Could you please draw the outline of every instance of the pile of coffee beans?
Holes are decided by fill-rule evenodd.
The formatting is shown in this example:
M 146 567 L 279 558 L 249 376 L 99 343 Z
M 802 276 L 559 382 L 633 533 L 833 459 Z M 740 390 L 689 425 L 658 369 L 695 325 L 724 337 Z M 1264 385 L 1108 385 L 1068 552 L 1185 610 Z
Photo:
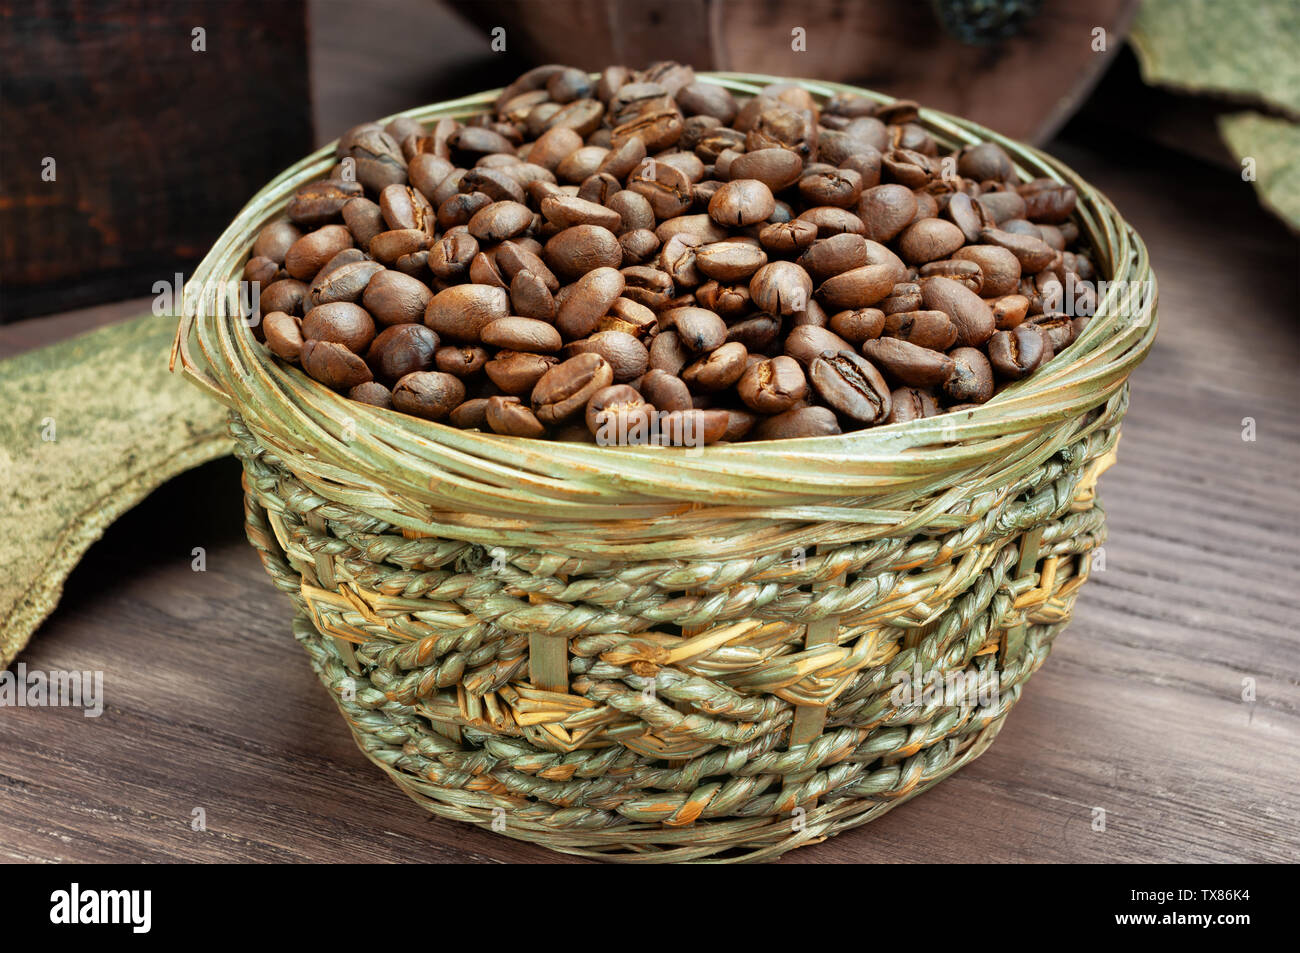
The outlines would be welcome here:
M 558 64 L 530 70 L 504 91 L 490 114 L 426 125 L 406 118 L 357 126 L 340 138 L 330 177 L 303 185 L 257 239 L 244 278 L 261 283 L 259 336 L 274 354 L 351 398 L 424 418 L 508 435 L 619 443 L 690 444 L 827 435 L 925 417 L 986 402 L 1006 383 L 1024 378 L 1072 342 L 1087 321 L 1093 264 L 1076 246 L 1075 191 L 1053 180 L 1019 181 L 1008 154 L 991 142 L 946 153 L 917 121 L 918 105 L 841 95 L 821 104 L 795 83 L 774 85 L 747 99 L 696 77 L 690 67 L 665 61 L 638 72 L 618 65 L 593 76 Z M 1064 288 L 1078 288 L 1070 315 L 1062 310 Z

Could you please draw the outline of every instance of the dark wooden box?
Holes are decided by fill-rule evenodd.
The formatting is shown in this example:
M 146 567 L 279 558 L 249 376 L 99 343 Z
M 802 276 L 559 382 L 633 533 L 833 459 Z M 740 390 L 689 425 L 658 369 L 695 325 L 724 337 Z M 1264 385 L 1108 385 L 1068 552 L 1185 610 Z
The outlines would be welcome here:
M 275 174 L 311 149 L 305 0 L 153 0 L 0 0 L 0 322 L 104 301 L 152 294 L 152 284 L 193 266 L 249 197 Z M 195 29 L 203 29 L 203 52 L 196 49 Z M 55 179 L 44 179 L 51 158 Z

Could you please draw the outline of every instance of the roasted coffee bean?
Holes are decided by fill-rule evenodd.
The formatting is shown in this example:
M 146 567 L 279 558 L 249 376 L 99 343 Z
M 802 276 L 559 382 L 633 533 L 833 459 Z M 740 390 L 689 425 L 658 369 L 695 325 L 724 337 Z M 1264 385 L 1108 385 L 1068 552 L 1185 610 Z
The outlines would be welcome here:
M 829 406 L 844 416 L 864 424 L 876 423 L 887 417 L 890 410 L 890 390 L 876 368 L 866 359 L 851 350 L 844 350 L 832 355 L 815 357 L 810 366 L 809 378 L 816 391 Z
M 470 263 L 468 277 L 471 283 L 491 286 L 508 290 L 507 282 L 500 272 L 495 262 L 495 249 L 489 252 L 479 252 Z
M 831 355 L 846 350 L 855 350 L 852 345 L 828 329 L 810 325 L 794 327 L 786 338 L 784 344 L 784 353 L 795 359 L 807 369 L 817 357 L 825 354 Z
M 587 401 L 584 418 L 587 427 L 600 445 L 640 445 L 649 442 L 656 408 L 647 402 L 637 390 L 625 384 L 615 384 L 597 390 Z
M 713 194 L 708 206 L 709 217 L 718 224 L 730 227 L 742 227 L 765 221 L 774 212 L 775 202 L 771 188 L 765 182 L 755 179 L 734 178 Z
M 994 386 L 993 373 L 990 363 L 982 351 L 972 347 L 958 347 L 948 353 L 954 364 L 952 374 L 942 387 L 951 400 L 964 403 L 982 404 L 991 398 Z
M 992 311 L 986 302 L 960 282 L 944 277 L 934 277 L 922 280 L 921 287 L 923 304 L 926 309 L 942 311 L 953 321 L 958 331 L 957 344 L 964 347 L 980 345 L 987 341 L 995 329 L 995 323 Z
M 901 268 L 889 263 L 883 263 L 854 268 L 829 278 L 818 287 L 817 294 L 825 307 L 833 311 L 871 307 L 887 297 L 904 274 Z
M 487 427 L 486 415 L 487 405 L 489 398 L 475 398 L 464 401 L 448 414 L 447 422 L 451 425 L 460 429 L 483 429 Z
M 447 158 L 429 154 L 415 154 L 408 161 L 408 178 L 411 185 L 417 189 L 433 204 L 432 197 L 455 168 Z
M 622 188 L 619 180 L 608 174 L 597 172 L 590 176 L 581 183 L 576 197 L 597 206 L 601 211 L 594 214 L 609 222 L 607 226 L 616 232 L 620 224 L 613 222 L 605 203 Z M 605 224 L 602 222 L 589 222 L 589 224 Z M 576 224 L 583 224 L 581 220 Z
M 727 329 L 725 324 L 717 314 L 702 308 L 686 307 L 665 311 L 660 318 L 665 324 L 675 329 L 678 341 L 689 351 L 697 353 L 711 351 L 721 346 L 727 340 Z
M 649 352 L 645 345 L 635 337 L 621 330 L 609 330 L 598 332 L 566 346 L 564 356 L 569 357 L 584 353 L 595 353 L 604 358 L 610 365 L 615 383 L 624 383 L 635 380 L 645 374 L 649 366 Z
M 392 404 L 392 395 L 390 390 L 379 382 L 369 381 L 356 385 L 349 390 L 347 396 L 355 401 L 391 410 Z
M 979 265 L 983 278 L 980 294 L 985 297 L 997 297 L 1013 293 L 1018 286 L 1021 275 L 1021 267 L 1019 259 L 1008 249 L 995 245 L 973 244 L 956 250 L 953 254 L 954 259 L 971 261 Z
M 863 178 L 861 174 L 851 169 L 833 169 L 828 171 L 806 175 L 800 179 L 799 186 L 800 195 L 807 204 L 815 206 L 834 206 L 844 208 L 854 208 L 859 201 L 863 188 Z
M 302 334 L 305 339 L 337 343 L 356 353 L 364 352 L 375 336 L 375 324 L 370 314 L 360 306 L 347 302 L 334 302 L 315 307 L 306 313 L 302 321 Z
M 648 371 L 641 379 L 637 388 L 651 404 L 660 411 L 666 412 L 691 409 L 692 399 L 687 385 L 677 376 L 666 371 L 656 368 Z
M 801 406 L 765 419 L 758 424 L 752 433 L 754 437 L 761 440 L 776 440 L 837 435 L 842 432 L 834 412 L 824 406 Z
M 351 199 L 342 207 L 342 214 L 348 230 L 354 239 L 357 247 L 367 251 L 374 237 L 388 228 L 378 204 L 364 197 Z
M 557 306 L 553 296 L 544 280 L 530 270 L 517 272 L 511 282 L 509 293 L 510 300 L 517 314 L 550 322 L 555 320 L 557 313 Z
M 919 268 L 919 277 L 922 279 L 939 276 L 946 277 L 959 282 L 978 295 L 982 293 L 984 278 L 982 269 L 975 261 L 953 258 L 926 263 Z
M 406 179 L 406 161 L 397 142 L 379 127 L 363 129 L 352 138 L 348 153 L 354 161 L 357 181 L 372 193 L 377 193 L 390 184 L 402 184 Z
M 955 345 L 958 337 L 957 325 L 942 310 L 900 312 L 886 316 L 882 333 L 886 336 L 896 338 L 924 348 L 941 351 L 946 351 Z
M 684 113 L 690 116 L 705 115 L 715 118 L 725 125 L 733 120 L 737 111 L 737 106 L 734 96 L 727 88 L 708 83 L 694 82 L 680 89 L 675 98 L 677 103 Z
M 710 278 L 725 282 L 735 282 L 749 279 L 758 269 L 767 263 L 767 255 L 758 245 L 734 240 L 706 244 L 695 251 L 695 265 L 698 271 Z
M 538 255 L 523 244 L 513 241 L 504 241 L 496 249 L 495 261 L 502 275 L 509 280 L 521 271 L 528 271 L 542 279 L 551 293 L 556 292 L 560 286 L 559 281 Z
M 470 284 L 453 286 L 440 292 L 431 299 L 424 314 L 424 323 L 443 338 L 451 341 L 472 344 L 479 343 L 483 327 L 492 321 L 509 316 L 510 299 L 505 290 L 487 285 Z
M 684 121 L 680 112 L 675 107 L 647 110 L 618 123 L 610 133 L 610 146 L 617 150 L 631 138 L 643 140 L 647 153 L 659 153 L 673 146 L 680 138 L 684 130 Z
M 967 193 L 957 192 L 951 195 L 943 212 L 944 216 L 955 224 L 962 233 L 964 242 L 970 244 L 978 242 L 981 229 L 986 224 L 986 218 L 974 201 Z
M 304 281 L 312 279 L 322 266 L 341 250 L 353 247 L 352 235 L 343 225 L 326 225 L 301 237 L 288 248 L 285 257 L 285 269 L 291 277 Z
M 299 318 L 281 311 L 274 311 L 265 315 L 262 322 L 266 343 L 272 352 L 286 361 L 295 362 L 299 360 L 304 338 L 301 331 L 301 322 Z
M 991 228 L 984 228 L 981 233 L 981 242 L 1003 248 L 1011 252 L 1020 264 L 1022 274 L 1033 274 L 1047 267 L 1058 253 L 1039 238 Z
M 991 180 L 1002 182 L 1014 180 L 1015 174 L 1013 164 L 1003 149 L 995 143 L 989 142 L 966 146 L 958 153 L 957 170 L 960 175 L 978 182 Z
M 337 390 L 346 390 L 372 379 L 371 371 L 361 357 L 340 343 L 305 339 L 301 347 L 300 362 L 304 371 L 315 380 Z
M 814 241 L 798 258 L 798 263 L 816 279 L 824 280 L 849 270 L 867 265 L 871 262 L 872 253 L 867 239 L 855 234 L 842 234 Z
M 761 310 L 776 315 L 792 315 L 806 310 L 812 293 L 812 280 L 806 271 L 795 263 L 784 261 L 774 261 L 762 266 L 754 275 L 749 284 L 750 293 L 755 306 Z
M 655 228 L 656 236 L 665 244 L 674 236 L 681 235 L 695 238 L 702 244 L 723 240 L 729 237 L 727 229 L 717 225 L 706 215 L 683 215 L 663 222 Z
M 481 242 L 500 242 L 520 236 L 532 225 L 534 214 L 527 206 L 519 202 L 506 200 L 492 203 L 475 211 L 467 222 L 470 234 Z M 440 226 L 442 222 L 440 213 Z
M 691 184 L 686 175 L 674 166 L 648 157 L 629 176 L 627 188 L 647 199 L 658 218 L 662 219 L 684 214 L 691 204 Z
M 648 229 L 637 229 L 619 234 L 619 241 L 622 252 L 622 261 L 626 264 L 643 264 L 650 261 L 656 257 L 660 250 L 660 241 L 654 232 Z
M 421 324 L 401 324 L 388 327 L 373 339 L 366 354 L 366 361 L 379 381 L 390 385 L 409 373 L 428 370 L 433 366 L 435 353 L 439 343 L 437 334 Z
M 526 197 L 522 185 L 504 169 L 485 166 L 481 164 L 467 171 L 460 181 L 458 187 L 462 193 L 480 193 L 486 195 L 493 202 L 513 201 L 522 204 Z M 480 160 L 480 164 L 493 157 L 490 156 Z
M 1019 218 L 1023 218 L 1026 210 L 1026 204 L 1023 198 L 1013 191 L 986 191 L 976 197 L 975 202 L 982 209 L 985 216 L 994 224 L 998 224 Z
M 597 172 L 611 151 L 607 148 L 592 145 L 581 147 L 560 161 L 555 170 L 558 181 L 572 185 L 578 185 Z
M 582 137 L 572 129 L 562 126 L 557 126 L 546 131 L 534 142 L 528 153 L 528 160 L 554 173 L 561 161 L 571 155 L 584 145 Z
M 676 234 L 667 239 L 659 255 L 658 267 L 671 278 L 675 286 L 680 289 L 688 289 L 701 283 L 704 279 L 696 267 L 696 253 L 701 244 L 700 239 L 692 235 L 684 234 Z
M 1049 179 L 1039 179 L 1018 186 L 1016 191 L 1025 201 L 1024 217 L 1035 223 L 1059 224 L 1066 221 L 1075 208 L 1077 197 L 1075 190 L 1071 187 Z
M 742 317 L 750 312 L 752 300 L 747 283 L 722 283 L 712 279 L 695 290 L 695 296 L 698 304 L 719 314 L 724 320 L 731 321 Z
M 625 280 L 624 296 L 655 311 L 663 309 L 671 298 L 674 291 L 672 280 L 663 272 L 649 266 L 630 266 L 620 270 Z
M 433 207 L 422 193 L 411 186 L 394 184 L 386 187 L 380 194 L 379 203 L 381 213 L 389 229 L 411 229 L 425 231 L 432 234 L 435 214 Z
M 1049 313 L 1035 316 L 1028 319 L 1028 324 L 1038 328 L 1044 335 L 1054 354 L 1060 352 L 1070 345 L 1076 337 L 1080 327 L 1076 320 L 1067 315 L 1056 313 Z
M 942 385 L 950 376 L 954 366 L 953 359 L 942 352 L 919 346 L 899 338 L 886 337 L 865 342 L 862 348 L 863 354 L 877 367 L 893 379 L 905 385 L 917 387 L 930 387 Z
M 856 345 L 879 337 L 885 328 L 886 318 L 884 312 L 875 308 L 862 308 L 839 311 L 829 318 L 828 328 L 850 343 Z
M 313 307 L 332 302 L 349 302 L 356 303 L 362 296 L 373 276 L 385 270 L 381 263 L 370 261 L 357 261 L 348 263 L 332 269 L 322 268 L 310 286 L 309 303 Z
M 658 331 L 658 319 L 654 312 L 648 308 L 629 299 L 620 297 L 610 305 L 608 314 L 601 318 L 597 324 L 597 331 L 621 331 L 635 338 L 643 344 L 647 343 Z
M 723 344 L 684 368 L 681 374 L 683 380 L 691 389 L 709 392 L 721 391 L 730 387 L 738 381 L 746 368 L 748 353 L 744 345 L 737 342 Z
M 624 292 L 626 285 L 624 275 L 613 267 L 598 266 L 587 270 L 571 287 L 558 308 L 556 323 L 561 333 L 571 340 L 588 336 L 595 330 L 599 321 Z M 568 269 L 561 265 L 560 270 L 564 273 Z
M 465 399 L 465 388 L 460 379 L 452 375 L 436 371 L 417 371 L 406 375 L 397 381 L 392 392 L 393 409 L 415 416 L 435 421 L 442 420 Z
M 369 253 L 376 260 L 391 266 L 403 257 L 427 249 L 430 240 L 428 233 L 419 229 L 403 229 L 381 232 L 372 239 L 369 246 Z
M 608 201 L 608 208 L 619 215 L 623 232 L 646 229 L 653 230 L 656 223 L 654 211 L 648 200 L 638 193 L 624 189 L 614 194 Z
M 567 419 L 584 407 L 593 394 L 614 382 L 612 369 L 604 358 L 595 353 L 584 353 L 571 358 L 549 369 L 537 382 L 532 392 L 532 407 L 542 424 L 554 425 Z
M 769 314 L 761 313 L 727 327 L 727 342 L 737 342 L 743 344 L 751 353 L 760 353 L 768 351 L 776 342 L 781 329 L 781 319 Z
M 994 300 L 991 304 L 995 319 L 995 325 L 998 330 L 1010 330 L 1023 322 L 1028 314 L 1029 298 L 1019 294 L 1006 294 Z
M 537 438 L 545 435 L 545 428 L 538 420 L 530 408 L 524 405 L 518 396 L 494 396 L 487 399 L 483 418 L 485 423 L 496 433 L 511 436 Z
M 253 256 L 266 258 L 283 267 L 289 249 L 302 235 L 301 231 L 288 221 L 280 220 L 266 225 L 259 233 L 252 250 Z
M 726 411 L 715 410 L 688 409 L 664 413 L 659 419 L 659 440 L 664 446 L 687 447 L 699 447 L 716 443 L 725 434 L 730 421 Z
M 255 283 L 260 287 L 268 285 L 274 281 L 281 270 L 278 264 L 269 258 L 261 257 L 256 257 L 249 260 L 244 269 L 244 279 L 250 282 Z
M 747 406 L 763 414 L 780 414 L 790 409 L 808 394 L 807 380 L 802 367 L 794 358 L 782 355 L 750 365 L 742 375 L 737 386 L 737 392 Z
M 398 271 L 379 269 L 368 281 L 361 299 L 362 305 L 380 325 L 391 325 L 421 322 L 433 297 L 431 290 L 422 282 Z M 361 267 L 359 263 L 348 268 Z
M 797 182 L 802 172 L 802 159 L 792 151 L 781 147 L 772 147 L 749 151 L 736 157 L 728 169 L 728 176 L 732 181 L 757 180 L 764 184 L 774 195 Z
M 881 243 L 892 239 L 914 220 L 917 212 L 917 200 L 910 188 L 898 184 L 884 184 L 865 190 L 858 205 L 858 216 L 865 227 L 864 236 Z
M 574 280 L 593 270 L 601 268 L 618 268 L 622 263 L 622 250 L 617 238 L 610 230 L 598 225 L 578 225 L 567 228 L 550 238 L 545 247 L 545 260 L 554 272 L 563 279 Z
M 463 379 L 471 376 L 483 369 L 489 358 L 487 350 L 478 346 L 448 346 L 437 347 L 434 356 L 434 364 L 437 370 L 452 374 Z
M 428 266 L 431 272 L 438 278 L 447 282 L 454 282 L 464 280 L 468 274 L 470 264 L 479 252 L 479 243 L 466 229 L 450 229 L 430 249 Z
M 682 344 L 675 329 L 659 332 L 652 341 L 649 348 L 651 368 L 662 370 L 676 377 L 691 358 L 691 353 Z
M 934 416 L 940 413 L 940 409 L 932 394 L 926 390 L 909 387 L 895 389 L 891 394 L 891 411 L 883 423 L 890 424 L 899 423 Z
M 289 314 L 301 316 L 310 305 L 309 298 L 309 287 L 304 282 L 294 279 L 282 279 L 272 283 L 263 289 L 259 298 L 259 309 L 263 315 L 276 311 L 282 311 Z
M 824 238 L 846 233 L 866 235 L 866 227 L 860 217 L 849 210 L 832 206 L 818 206 L 800 213 L 798 219 L 811 222 L 817 226 L 819 237 Z
M 759 234 L 760 245 L 771 254 L 792 255 L 807 249 L 816 241 L 818 233 L 817 226 L 810 222 L 795 220 L 770 224 L 762 228 Z
M 562 345 L 560 333 L 555 327 L 545 321 L 525 317 L 511 316 L 491 321 L 482 328 L 480 338 L 483 344 L 503 349 L 539 353 L 548 353 L 558 351 Z
M 1022 324 L 1010 330 L 996 331 L 988 343 L 988 357 L 995 372 L 1003 378 L 1018 380 L 1027 376 L 1039 366 L 1045 353 L 1045 343 L 1043 334 L 1035 326 Z
M 902 259 L 909 264 L 916 265 L 945 258 L 960 248 L 966 240 L 962 230 L 950 222 L 937 218 L 925 218 L 906 227 L 898 237 L 898 245 Z

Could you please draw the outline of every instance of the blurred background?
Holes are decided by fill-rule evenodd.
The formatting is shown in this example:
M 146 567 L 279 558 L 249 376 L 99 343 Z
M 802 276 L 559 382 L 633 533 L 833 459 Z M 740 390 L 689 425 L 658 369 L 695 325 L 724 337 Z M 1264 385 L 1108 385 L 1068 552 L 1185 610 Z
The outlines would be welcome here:
M 534 64 L 559 61 L 594 69 L 616 62 L 636 66 L 672 58 L 696 67 L 819 78 L 860 84 L 972 118 L 1010 136 L 1042 144 L 1053 140 L 1105 143 L 1115 152 L 1152 145 L 1225 170 L 1244 169 L 1242 178 L 1293 230 L 1300 221 L 1300 142 L 1295 121 L 1300 112 L 1300 4 L 1291 0 L 577 0 L 0 0 L 0 88 L 3 92 L 0 145 L 0 321 L 6 322 L 149 295 L 153 282 L 190 270 L 246 200 L 274 174 L 352 125 L 411 107 L 501 85 Z

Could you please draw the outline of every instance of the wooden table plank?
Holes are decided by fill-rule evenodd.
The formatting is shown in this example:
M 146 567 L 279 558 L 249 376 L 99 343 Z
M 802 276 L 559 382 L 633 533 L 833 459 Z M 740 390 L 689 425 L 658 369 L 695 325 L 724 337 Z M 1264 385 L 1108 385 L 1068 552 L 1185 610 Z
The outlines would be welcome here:
M 1218 181 L 1218 172 L 1157 153 L 1114 162 L 1060 143 L 1056 150 L 1109 193 L 1149 242 L 1161 284 L 1161 337 L 1136 379 L 1119 462 L 1100 482 L 1112 529 L 1104 566 L 1083 590 L 1075 619 L 988 754 L 935 789 L 860 830 L 786 856 L 789 863 L 876 861 L 1211 861 L 1292 859 L 1300 845 L 1296 786 L 1300 715 L 1294 618 L 1300 605 L 1298 393 L 1293 239 L 1257 210 L 1244 184 Z M 0 709 L 0 855 L 25 860 L 549 861 L 564 858 L 495 834 L 427 817 L 365 760 L 289 634 L 289 604 L 272 589 L 242 535 L 237 466 L 224 460 L 174 481 L 114 527 L 73 575 L 63 603 L 22 658 L 32 669 L 102 669 L 108 708 L 98 720 L 67 709 Z M 39 338 L 35 328 L 0 328 L 0 351 Z M 192 547 L 206 547 L 207 573 L 191 571 Z M 1241 418 L 1256 419 L 1258 440 L 1241 440 Z M 206 809 L 207 832 L 189 828 L 194 807 Z M 1257 701 L 1241 702 L 1243 678 L 1256 680 Z M 1106 831 L 1091 829 L 1097 808 L 1106 811 Z

